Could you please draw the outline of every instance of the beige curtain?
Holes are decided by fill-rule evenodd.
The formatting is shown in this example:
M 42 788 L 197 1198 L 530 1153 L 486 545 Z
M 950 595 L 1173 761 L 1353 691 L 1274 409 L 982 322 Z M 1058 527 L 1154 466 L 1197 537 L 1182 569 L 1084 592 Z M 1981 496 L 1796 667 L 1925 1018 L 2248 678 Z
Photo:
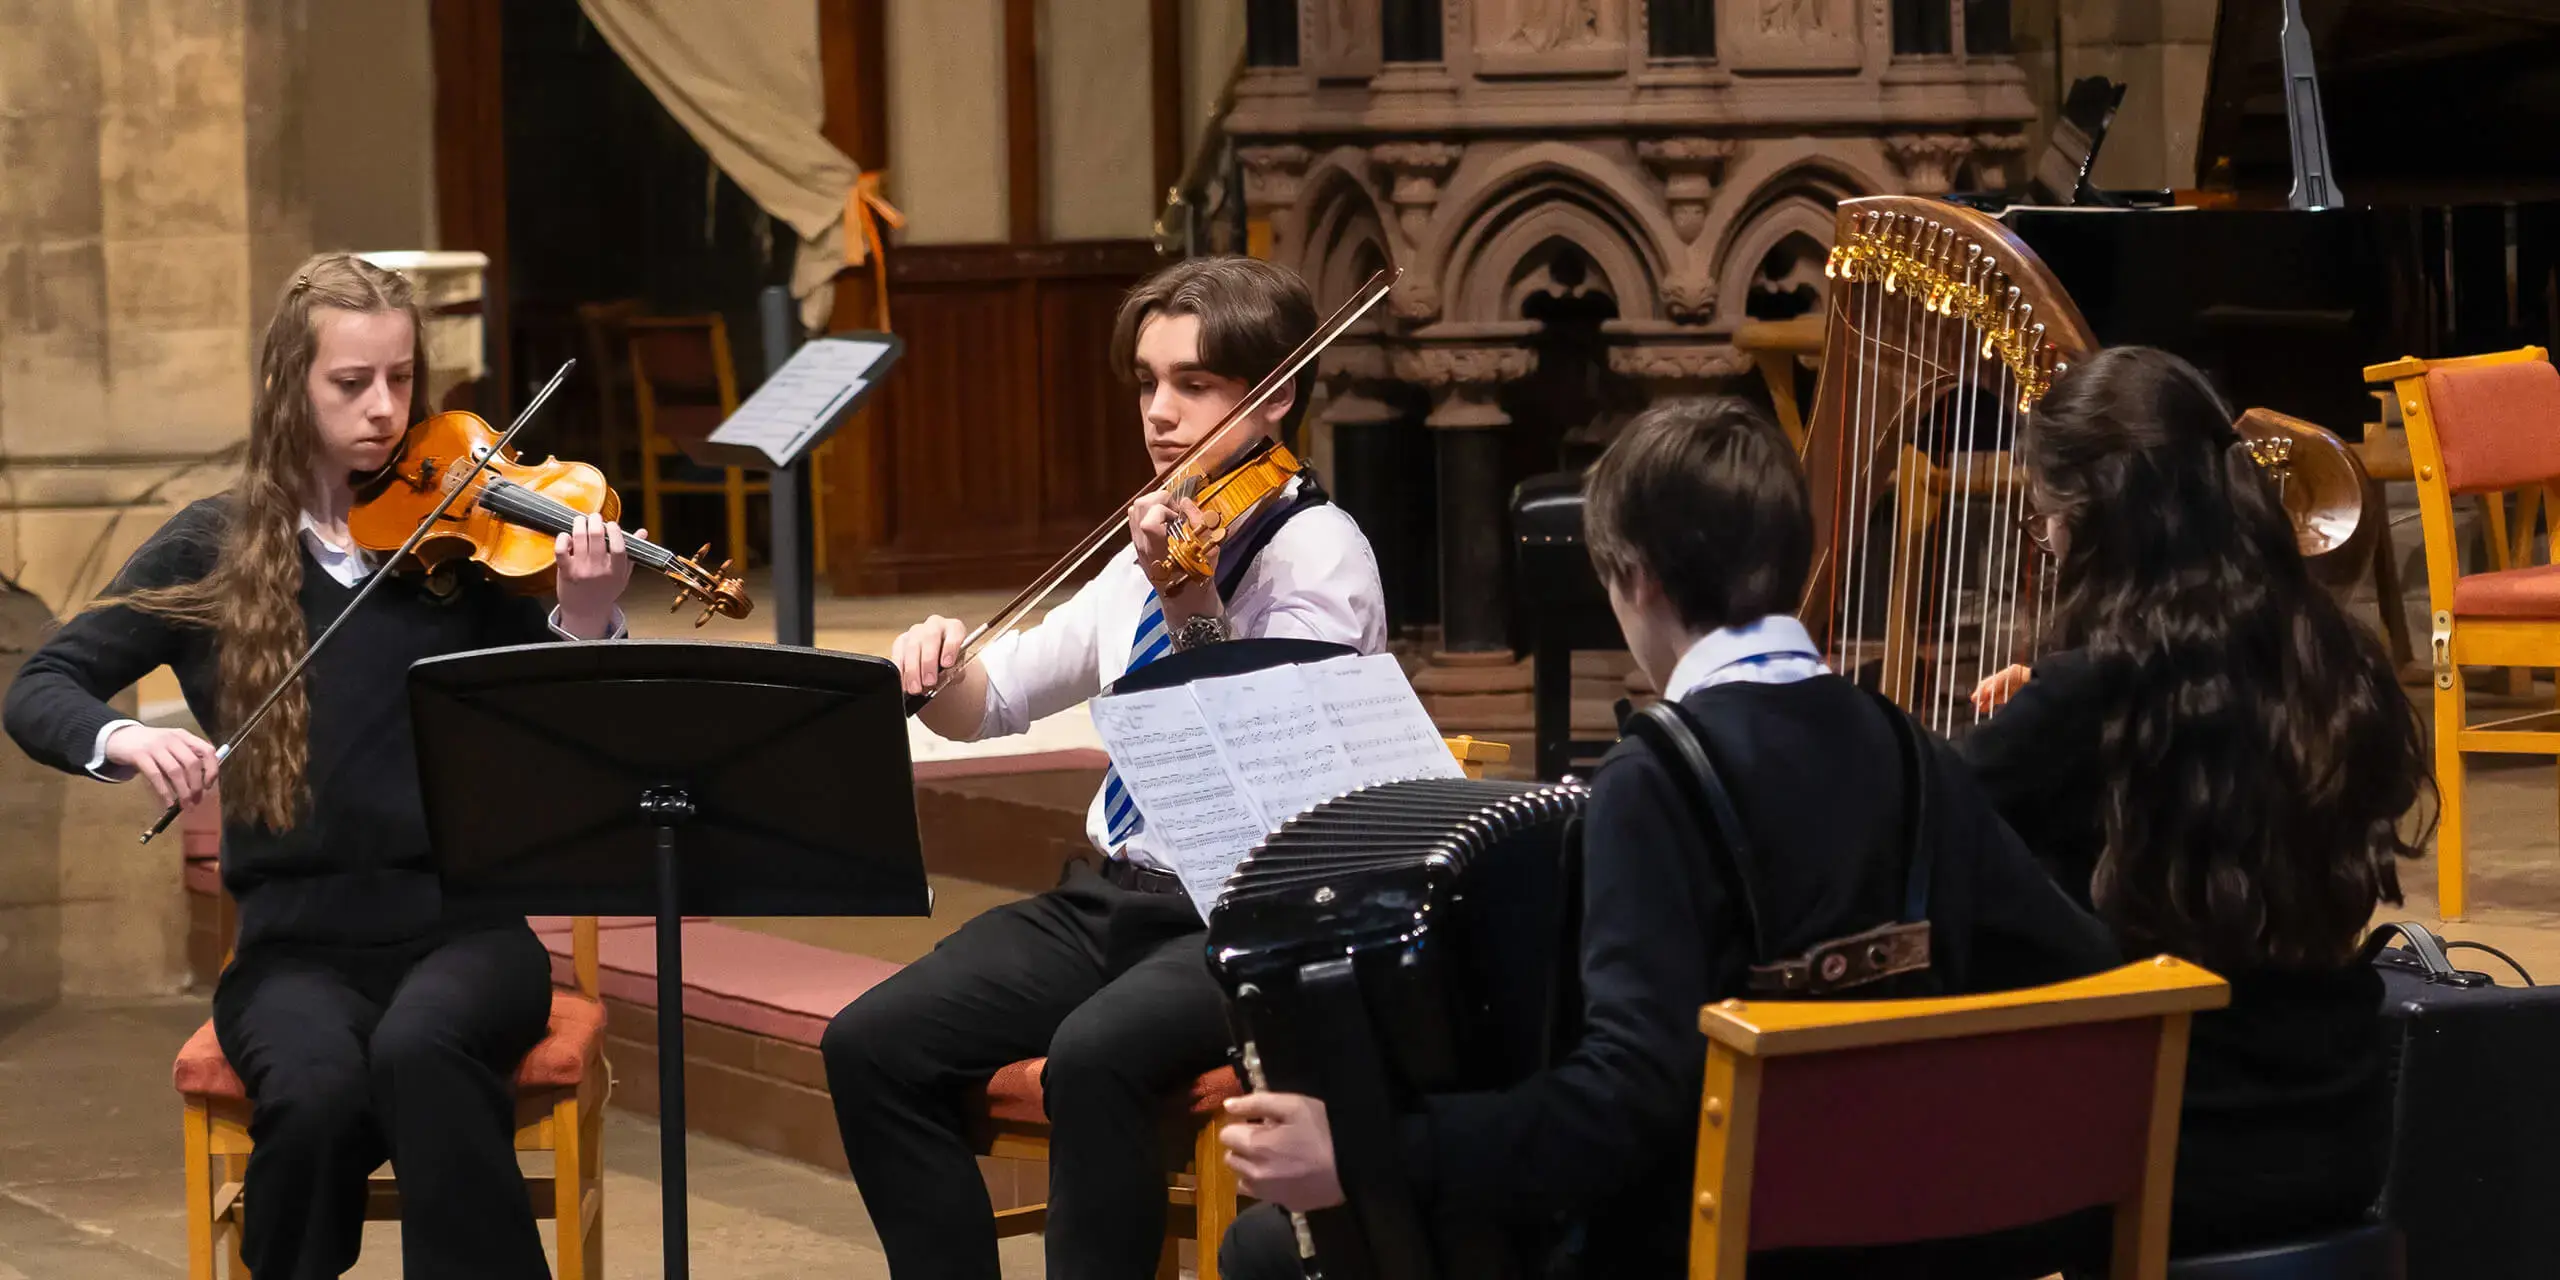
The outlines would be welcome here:
M 801 305 L 804 324 L 814 331 L 826 326 L 832 307 L 834 274 L 846 264 L 843 223 L 848 194 L 860 176 L 857 166 L 821 134 L 824 106 L 816 5 L 809 0 L 579 0 L 584 13 L 631 69 L 729 177 L 761 208 L 793 229 L 800 240 L 790 289 Z

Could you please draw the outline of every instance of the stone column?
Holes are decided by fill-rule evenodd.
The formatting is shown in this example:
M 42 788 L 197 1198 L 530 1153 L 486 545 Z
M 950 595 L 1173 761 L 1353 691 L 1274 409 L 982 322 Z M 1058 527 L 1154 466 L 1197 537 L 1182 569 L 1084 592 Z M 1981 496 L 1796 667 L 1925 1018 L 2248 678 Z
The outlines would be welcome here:
M 1325 352 L 1322 363 L 1327 392 L 1321 416 L 1332 436 L 1332 459 L 1321 475 L 1338 503 L 1359 523 L 1377 558 L 1390 626 L 1398 630 L 1429 623 L 1437 614 L 1437 576 L 1431 558 L 1430 445 L 1413 395 L 1393 379 L 1387 352 L 1377 345 L 1350 345 L 1348 340 Z
M 1298 243 L 1300 232 L 1291 216 L 1311 154 L 1306 147 L 1292 144 L 1238 147 L 1237 154 L 1244 167 L 1244 190 L 1247 220 L 1247 252 L 1254 257 L 1285 262 L 1294 260 L 1303 247 Z
M 0 472 L 0 567 L 51 613 L 67 612 L 94 595 L 135 546 L 181 505 L 226 485 L 248 422 L 253 344 L 278 283 L 310 246 L 297 111 L 305 0 L 241 0 L 226 4 L 38 4 L 0 8 L 0 213 Z M 158 811 L 146 790 L 56 776 L 6 788 L 0 823 L 30 839 L 14 841 L 8 857 L 58 869 L 43 893 L 13 874 L 0 916 L 0 942 L 12 947 L 59 939 L 55 957 L 9 960 L 13 972 L 49 974 L 62 995 L 128 995 L 177 989 L 186 971 L 179 840 L 172 836 L 136 853 L 133 837 Z M 139 689 L 140 711 L 164 711 L 177 692 L 164 674 Z
M 1400 379 L 1428 388 L 1433 406 L 1425 421 L 1432 433 L 1438 483 L 1441 646 L 1415 684 L 1427 707 L 1446 725 L 1495 728 L 1527 723 L 1528 682 L 1509 645 L 1508 561 L 1510 548 L 1502 430 L 1511 421 L 1495 401 L 1501 385 L 1533 372 L 1536 353 L 1522 346 L 1473 344 L 1462 340 L 1399 352 L 1394 366 Z

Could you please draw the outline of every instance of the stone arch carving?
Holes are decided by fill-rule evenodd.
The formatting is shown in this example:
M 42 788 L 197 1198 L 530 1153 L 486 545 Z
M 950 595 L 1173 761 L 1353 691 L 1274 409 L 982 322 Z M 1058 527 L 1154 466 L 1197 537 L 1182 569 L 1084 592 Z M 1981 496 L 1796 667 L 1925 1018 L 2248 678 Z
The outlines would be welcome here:
M 1402 258 L 1381 202 L 1358 170 L 1365 153 L 1356 148 L 1344 148 L 1316 163 L 1307 176 L 1297 221 L 1304 231 L 1295 267 L 1308 282 L 1320 313 L 1327 312 L 1349 297 L 1371 273 Z
M 1663 309 L 1664 286 L 1677 268 L 1664 246 L 1680 243 L 1663 213 L 1629 170 L 1603 165 L 1591 151 L 1565 143 L 1542 143 L 1516 149 L 1480 168 L 1462 165 L 1433 222 L 1434 237 L 1416 265 L 1439 283 L 1443 321 L 1483 323 L 1517 319 L 1517 292 L 1526 276 L 1539 273 L 1552 241 L 1564 240 L 1586 257 L 1618 304 L 1621 319 L 1658 319 Z
M 1783 181 L 1773 188 L 1758 193 L 1738 214 L 1718 254 L 1715 275 L 1719 291 L 1737 322 L 1745 314 L 1753 283 L 1773 252 L 1797 238 L 1807 241 L 1815 252 L 1827 251 L 1832 243 L 1839 197 L 1820 187 Z

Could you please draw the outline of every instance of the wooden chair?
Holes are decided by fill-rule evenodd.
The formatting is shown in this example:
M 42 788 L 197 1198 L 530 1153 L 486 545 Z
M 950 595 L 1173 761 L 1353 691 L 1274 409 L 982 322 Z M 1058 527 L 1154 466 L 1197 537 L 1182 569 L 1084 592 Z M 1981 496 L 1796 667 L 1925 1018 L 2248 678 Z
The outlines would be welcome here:
M 556 1275 L 564 1280 L 601 1280 L 602 1264 L 603 1183 L 599 1148 L 611 1075 L 603 1058 L 604 1012 L 598 991 L 597 920 L 579 916 L 573 925 L 575 992 L 554 990 L 548 1031 L 518 1069 L 516 1150 L 552 1153 L 550 1174 L 525 1178 L 537 1218 L 556 1219 Z M 242 1176 L 252 1148 L 248 1130 L 251 1108 L 241 1081 L 227 1063 L 209 1020 L 189 1039 L 178 1055 L 173 1075 L 184 1104 L 185 1210 L 189 1280 L 214 1280 L 218 1245 L 229 1254 L 231 1280 L 249 1280 L 240 1252 Z M 397 1180 L 378 1172 L 371 1182 L 365 1216 L 370 1220 L 396 1220 L 401 1216 Z
M 1187 1094 L 1168 1100 L 1168 1110 L 1184 1118 L 1190 1133 L 1182 1151 L 1168 1153 L 1168 1164 L 1175 1177 L 1168 1189 L 1170 1205 L 1191 1210 L 1190 1215 L 1170 1214 L 1158 1271 L 1159 1280 L 1172 1280 L 1176 1273 L 1178 1241 L 1188 1238 L 1197 1244 L 1196 1280 L 1219 1280 L 1217 1247 L 1238 1213 L 1239 1192 L 1234 1174 L 1224 1163 L 1218 1138 L 1226 1100 L 1242 1093 L 1233 1070 L 1222 1066 L 1199 1077 Z M 1011 1064 L 993 1076 L 975 1103 L 983 1155 L 1047 1163 L 1049 1130 L 1041 1082 L 1044 1057 Z M 1509 761 L 1510 746 L 1458 735 L 1445 741 L 1469 777 L 1482 777 L 1487 767 Z M 1047 1223 L 1045 1202 L 996 1211 L 996 1234 L 1000 1239 L 1042 1231 Z
M 2441 796 L 2436 848 L 2440 915 L 2459 920 L 2466 911 L 2463 753 L 2467 751 L 2560 755 L 2560 712 L 2545 711 L 2468 725 L 2464 665 L 2521 668 L 2560 665 L 2560 565 L 2516 565 L 2528 548 L 2533 506 L 2521 512 L 2526 539 L 2509 548 L 2501 494 L 2520 488 L 2537 495 L 2560 476 L 2560 377 L 2540 347 L 2438 361 L 2407 358 L 2366 368 L 2366 380 L 2391 384 L 2414 461 L 2428 575 L 2436 780 Z M 2487 496 L 2492 568 L 2466 576 L 2460 572 L 2451 502 L 2459 495 Z
M 1801 454 L 1806 440 L 1798 394 L 1798 372 L 1800 365 L 1818 361 L 1822 350 L 1824 317 L 1817 313 L 1781 321 L 1752 320 L 1743 322 L 1732 340 L 1735 349 L 1751 356 L 1768 389 L 1777 420 Z
M 769 492 L 767 480 L 749 478 L 741 467 L 720 468 L 718 480 L 685 478 L 691 461 L 675 441 L 705 436 L 735 411 L 739 403 L 734 363 L 724 317 L 714 314 L 673 317 L 635 317 L 625 320 L 632 391 L 640 435 L 644 520 L 654 538 L 666 539 L 664 497 L 670 494 L 718 494 L 725 500 L 725 543 L 721 555 L 743 571 L 748 563 L 748 497 Z M 811 513 L 815 534 L 811 566 L 818 575 L 826 573 L 825 464 L 831 445 L 822 445 L 811 457 Z
M 2364 438 L 2354 448 L 2366 473 L 2368 511 L 2382 521 L 2370 568 L 2387 651 L 2405 683 L 2420 677 L 2406 622 L 2403 590 L 2398 576 L 2399 563 L 2388 525 L 2388 506 L 2382 486 L 2391 481 L 2415 481 L 2415 472 L 2405 431 L 2400 427 L 2389 391 L 2376 391 L 2375 396 L 2385 406 L 2381 420 L 2365 424 Z
M 1752 1250 L 1877 1245 L 1968 1236 L 2035 1223 L 2094 1206 L 2115 1205 L 2113 1280 L 2159 1280 L 2167 1274 L 2170 1201 L 2191 1014 L 2229 1003 L 2227 984 L 2202 968 L 2164 956 L 2071 982 L 1999 994 L 1920 1000 L 1719 1003 L 1701 1011 L 1701 1027 L 1710 1040 L 1699 1137 L 1689 1275 L 1695 1280 L 1739 1280 Z

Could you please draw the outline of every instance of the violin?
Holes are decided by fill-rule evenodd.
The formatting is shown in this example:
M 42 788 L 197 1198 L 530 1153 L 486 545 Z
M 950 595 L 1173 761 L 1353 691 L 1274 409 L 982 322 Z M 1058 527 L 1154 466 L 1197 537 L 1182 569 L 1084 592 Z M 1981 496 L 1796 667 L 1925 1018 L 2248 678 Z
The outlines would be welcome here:
M 1148 492 L 1180 491 L 1222 514 L 1202 529 L 1174 528 L 1160 570 L 1179 570 L 1190 581 L 1207 579 L 1213 571 L 1209 558 L 1236 518 L 1279 490 L 1303 467 L 1288 450 L 1246 428 L 1250 418 L 1384 298 L 1403 270 L 1391 266 L 1376 272 L 1273 371 L 1253 386 L 1215 427 L 1055 564 L 964 640 L 960 654 L 934 692 L 908 696 L 906 709 L 911 716 L 953 681 L 948 677 L 969 666 L 988 645 L 1017 626 L 1033 610 L 1105 549 L 1127 536 L 1126 508 Z
M 582 514 L 614 521 L 621 513 L 621 500 L 594 465 L 554 458 L 540 463 L 524 463 L 487 422 L 470 412 L 450 411 L 411 426 L 394 458 L 380 471 L 360 481 L 347 526 L 357 545 L 372 553 L 394 553 L 408 547 L 406 561 L 390 568 L 418 568 L 435 580 L 463 562 L 477 562 L 492 579 L 516 594 L 549 594 L 554 583 L 556 536 L 570 531 Z M 673 609 L 698 600 L 705 607 L 696 627 L 715 615 L 747 618 L 753 605 L 729 561 L 714 570 L 703 567 L 709 544 L 689 559 L 639 537 L 625 536 L 624 547 L 631 561 L 664 574 L 679 586 Z M 467 477 L 468 491 L 445 504 L 447 492 Z M 419 529 L 443 504 L 443 511 L 423 533 Z
M 1168 532 L 1166 556 L 1155 564 L 1162 591 L 1172 593 L 1213 578 L 1215 567 L 1213 557 L 1229 531 L 1266 500 L 1282 491 L 1305 469 L 1305 464 L 1284 445 L 1264 437 L 1221 475 L 1185 474 L 1164 485 L 1170 496 L 1194 501 L 1209 520 L 1197 530 L 1180 521 Z

